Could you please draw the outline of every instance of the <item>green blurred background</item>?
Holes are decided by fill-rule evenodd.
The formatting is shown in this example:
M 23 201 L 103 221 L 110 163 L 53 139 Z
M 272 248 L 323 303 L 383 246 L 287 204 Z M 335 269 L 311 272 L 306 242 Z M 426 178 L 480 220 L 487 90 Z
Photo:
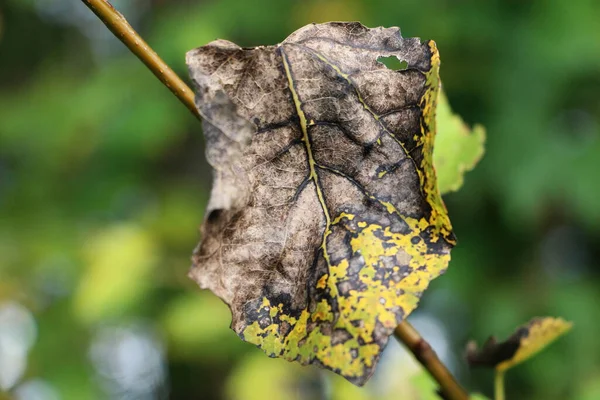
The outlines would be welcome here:
M 268 358 L 229 331 L 229 309 L 210 293 L 200 291 L 186 275 L 210 186 L 210 173 L 203 158 L 203 139 L 198 121 L 106 29 L 79 0 L 0 0 L 0 393 L 0 397 L 19 399 L 272 399 L 434 399 L 421 389 L 431 385 L 408 355 L 391 341 L 375 378 L 361 391 L 329 373 Z M 217 1 L 125 0 L 113 2 L 166 61 L 187 80 L 184 52 L 220 37 L 246 46 L 277 43 L 305 23 L 333 20 L 359 20 L 368 26 L 400 26 L 404 35 L 436 40 L 441 53 L 443 84 L 453 107 L 469 124 L 484 123 L 488 132 L 485 157 L 475 171 L 468 174 L 462 191 L 445 197 L 459 241 L 447 274 L 433 283 L 411 319 L 468 388 L 491 396 L 491 372 L 467 370 L 462 358 L 464 345 L 470 337 L 482 342 L 491 333 L 505 338 L 516 326 L 537 315 L 559 315 L 575 322 L 574 330 L 536 358 L 507 373 L 507 398 L 600 400 L 600 97 L 600 7 L 597 0 L 512 1 L 386 0 L 370 1 L 232 0 Z

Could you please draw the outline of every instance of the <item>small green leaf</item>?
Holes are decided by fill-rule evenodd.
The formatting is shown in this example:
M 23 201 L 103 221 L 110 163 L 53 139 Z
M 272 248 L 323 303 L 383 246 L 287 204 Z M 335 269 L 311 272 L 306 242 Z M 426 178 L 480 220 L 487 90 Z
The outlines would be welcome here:
M 453 113 L 444 92 L 440 91 L 438 99 L 436 119 L 437 131 L 433 157 L 438 180 L 438 186 L 441 194 L 456 191 L 462 186 L 465 172 L 472 170 L 484 154 L 485 130 L 482 125 L 475 125 L 472 130 L 465 124 L 461 117 Z

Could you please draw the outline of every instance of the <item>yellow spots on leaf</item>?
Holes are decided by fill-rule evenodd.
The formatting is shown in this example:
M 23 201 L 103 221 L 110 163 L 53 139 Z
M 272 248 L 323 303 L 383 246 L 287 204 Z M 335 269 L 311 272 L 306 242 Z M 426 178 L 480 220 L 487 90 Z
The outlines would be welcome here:
M 368 345 L 362 346 L 359 350 L 360 358 L 365 359 L 368 367 L 372 366 L 373 361 L 379 352 L 380 350 L 379 346 L 370 344 L 372 345 Z
M 287 315 L 282 313 L 279 317 L 281 321 L 284 321 L 292 325 L 296 324 L 297 320 L 296 318 Z
M 278 312 L 278 308 L 276 307 L 271 307 L 270 309 L 270 313 L 269 313 L 271 318 L 272 318 L 276 316 Z
M 412 272 L 399 282 L 398 287 L 399 288 L 406 292 L 423 292 L 427 287 L 429 282 L 430 276 L 426 271 L 417 270 L 413 270 Z
M 268 354 L 277 355 L 281 354 L 283 348 L 283 344 L 281 340 L 279 340 L 279 336 L 277 330 L 279 326 L 275 324 L 269 326 L 266 330 L 266 334 L 263 340 L 262 346 L 263 351 L 267 352 Z
M 416 308 L 420 295 L 427 287 L 430 281 L 442 273 L 448 262 L 449 255 L 428 254 L 426 242 L 418 236 L 430 225 L 423 219 L 404 218 L 411 229 L 408 234 L 394 233 L 389 227 L 358 220 L 350 242 L 352 253 L 362 257 L 360 269 L 357 276 L 349 274 L 349 259 L 342 259 L 337 263 L 328 265 L 329 272 L 320 277 L 315 288 L 325 291 L 338 301 L 335 311 L 325 298 L 319 301 L 312 312 L 305 308 L 297 319 L 284 313 L 282 304 L 273 307 L 267 298 L 262 298 L 261 307 L 268 311 L 273 323 L 262 329 L 256 321 L 243 331 L 244 339 L 259 346 L 270 355 L 280 355 L 289 360 L 297 360 L 305 364 L 316 358 L 326 367 L 337 370 L 346 377 L 361 377 L 374 362 L 381 349 L 374 341 L 374 331 L 377 323 L 390 330 L 399 323 L 400 316 L 405 317 Z M 324 322 L 332 322 L 333 328 L 346 331 L 351 337 L 344 342 L 333 345 L 331 334 L 323 332 Z M 342 213 L 334 219 L 333 223 L 356 220 L 356 216 Z M 397 261 L 397 265 L 390 268 L 383 265 L 385 256 Z M 339 287 L 346 283 L 351 289 L 341 293 Z M 280 324 L 285 322 L 287 326 L 283 332 Z M 358 282 L 362 285 L 359 291 L 355 288 Z M 308 330 L 309 323 L 318 323 Z M 418 241 L 413 241 L 414 237 L 419 237 Z
M 385 207 L 388 213 L 392 214 L 395 213 L 399 215 L 400 215 L 398 211 L 392 203 L 378 200 L 374 198 L 373 199 L 377 201 Z
M 300 350 L 299 341 L 305 338 L 306 334 L 306 327 L 308 319 L 310 314 L 307 310 L 303 310 L 297 322 L 293 327 L 291 331 L 285 339 L 286 346 L 286 350 L 290 352 L 289 359 L 295 359 L 295 358 Z M 281 338 L 282 341 L 284 338 Z
M 436 123 L 435 112 L 440 88 L 439 71 L 440 62 L 439 53 L 434 41 L 429 41 L 428 44 L 432 55 L 430 59 L 431 67 L 426 74 L 426 90 L 421 100 L 420 106 L 422 110 L 421 129 L 421 136 L 417 138 L 417 145 L 421 145 L 423 150 L 423 159 L 418 170 L 422 185 L 427 201 L 433 209 L 427 222 L 435 228 L 432 231 L 431 242 L 435 243 L 439 241 L 441 236 L 452 245 L 456 243 L 451 233 L 452 229 L 448 215 L 437 186 L 437 180 L 435 170 L 433 164 L 433 148 L 436 132 Z
M 343 280 L 347 277 L 347 272 L 349 264 L 348 260 L 344 259 L 338 264 L 331 267 L 330 272 L 331 278 L 328 282 L 329 288 L 337 291 L 337 288 L 334 288 L 334 284 Z
M 265 308 L 269 308 L 271 305 L 270 306 L 270 302 L 265 296 L 262 301 L 261 307 Z
M 331 321 L 333 317 L 333 315 L 331 312 L 331 307 L 327 302 L 327 301 L 323 299 L 319 302 L 315 311 L 312 315 L 311 318 L 313 322 L 315 322 L 319 320 L 326 321 Z
M 325 274 L 319 279 L 316 286 L 318 289 L 322 289 L 326 288 L 327 284 L 328 274 Z
M 268 326 L 264 329 L 260 327 L 259 323 L 255 321 L 244 330 L 243 334 L 246 341 L 257 344 L 269 355 L 279 355 L 283 347 L 283 343 L 278 338 L 278 324 L 273 324 Z
M 378 315 L 379 321 L 385 326 L 394 327 L 398 320 L 392 310 L 402 310 L 405 317 L 416 308 L 420 294 L 426 289 L 430 281 L 441 274 L 449 261 L 449 255 L 427 254 L 427 247 L 423 240 L 413 243 L 411 238 L 418 237 L 422 229 L 428 226 L 426 222 L 408 219 L 412 229 L 410 234 L 406 235 L 391 232 L 389 227 L 384 228 L 375 224 L 366 225 L 350 242 L 353 252 L 362 255 L 365 265 L 360 271 L 359 278 L 368 288 L 355 298 L 352 292 L 348 301 L 349 306 L 356 304 L 355 308 L 359 311 L 363 310 L 361 317 L 372 313 Z M 398 276 L 400 269 L 398 265 L 385 272 L 379 279 L 375 279 L 377 271 L 382 269 L 382 257 L 392 257 L 401 264 L 405 262 L 404 268 L 408 269 L 405 276 Z
M 380 261 L 380 257 L 385 256 L 385 250 L 383 246 L 383 241 L 375 235 L 375 231 L 381 231 L 382 226 L 376 225 L 371 225 L 367 226 L 366 222 L 359 222 L 357 226 L 363 228 L 356 237 L 352 238 L 350 242 L 353 252 L 361 254 L 365 260 L 366 266 L 373 266 Z
M 417 226 L 419 230 L 420 231 L 421 231 L 427 228 L 429 225 L 428 221 L 422 218 L 417 222 Z
M 256 321 L 252 323 L 253 324 L 247 326 L 244 331 L 244 337 L 246 341 L 253 343 L 257 343 L 262 342 L 262 337 L 260 336 L 263 332 L 263 329 L 262 329 L 257 321 Z
M 347 346 L 341 343 L 333 346 L 330 351 L 325 352 L 323 359 L 325 363 L 332 368 L 336 368 L 340 365 L 344 365 L 345 362 L 350 364 L 346 367 L 345 367 L 349 374 L 356 376 L 360 375 L 362 373 L 363 367 L 358 360 L 354 360 L 351 353 L 351 349 Z M 356 343 L 356 344 L 358 348 L 358 343 Z

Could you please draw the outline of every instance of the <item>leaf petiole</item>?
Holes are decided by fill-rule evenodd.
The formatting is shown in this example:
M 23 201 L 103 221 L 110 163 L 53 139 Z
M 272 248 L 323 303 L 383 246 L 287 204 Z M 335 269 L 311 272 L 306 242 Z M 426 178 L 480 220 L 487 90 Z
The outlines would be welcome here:
M 505 400 L 504 379 L 504 373 L 505 371 L 500 370 L 496 370 L 494 381 L 494 399 L 497 400 Z

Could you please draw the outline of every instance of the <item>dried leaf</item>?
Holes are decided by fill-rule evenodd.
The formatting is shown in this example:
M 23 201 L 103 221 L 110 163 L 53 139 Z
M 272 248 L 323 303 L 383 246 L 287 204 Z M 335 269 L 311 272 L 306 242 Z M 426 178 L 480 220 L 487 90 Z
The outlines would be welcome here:
M 434 165 L 436 169 L 438 180 L 438 186 L 441 194 L 458 190 L 462 186 L 465 173 L 473 169 L 482 157 L 484 153 L 485 131 L 483 125 L 475 125 L 471 131 L 458 114 L 453 114 L 446 96 L 442 90 L 439 96 L 436 114 L 437 124 L 437 131 L 434 155 Z
M 467 350 L 467 360 L 471 366 L 483 366 L 492 367 L 501 372 L 507 370 L 531 357 L 543 349 L 555 340 L 570 330 L 573 324 L 560 318 L 544 317 L 531 319 L 531 321 L 517 329 L 516 332 L 503 342 L 499 342 L 492 336 L 479 350 L 474 342 L 469 343 Z
M 438 192 L 432 157 L 435 128 L 435 109 L 439 86 L 439 56 L 434 42 L 402 38 L 398 28 L 369 29 L 358 23 L 311 24 L 295 32 L 279 45 L 244 49 L 221 39 L 187 53 L 187 61 L 197 92 L 196 105 L 205 117 L 203 125 L 207 146 L 207 158 L 214 170 L 214 182 L 205 220 L 201 228 L 203 239 L 195 251 L 190 275 L 200 286 L 211 290 L 229 305 L 233 314 L 232 329 L 243 339 L 260 347 L 270 356 L 323 366 L 362 386 L 373 372 L 375 365 L 395 326 L 413 311 L 430 281 L 445 271 L 455 241 L 444 204 Z M 392 71 L 376 60 L 381 56 L 394 56 L 407 63 L 406 70 Z

